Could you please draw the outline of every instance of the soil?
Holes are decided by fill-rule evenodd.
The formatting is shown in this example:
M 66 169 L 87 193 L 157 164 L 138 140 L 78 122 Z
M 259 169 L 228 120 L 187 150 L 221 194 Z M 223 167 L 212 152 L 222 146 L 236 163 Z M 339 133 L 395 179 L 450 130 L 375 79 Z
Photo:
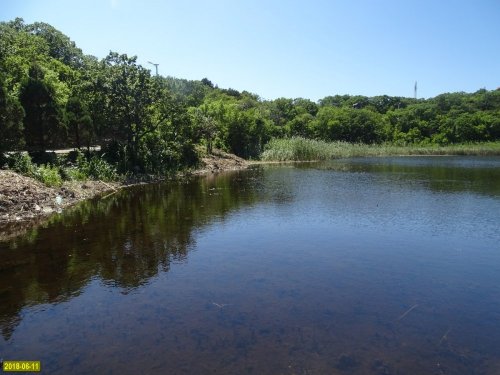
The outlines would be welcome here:
M 21 175 L 9 170 L 0 170 L 0 241 L 20 234 L 32 225 L 40 222 L 54 212 L 58 212 L 83 200 L 101 195 L 103 196 L 124 187 L 135 184 L 129 182 L 124 184 L 99 181 L 65 181 L 61 187 L 48 187 L 35 179 Z M 213 154 L 203 157 L 201 165 L 199 169 L 189 172 L 189 174 L 199 175 L 246 168 L 249 164 L 246 160 L 219 150 L 214 150 Z
M 218 150 L 213 150 L 212 154 L 209 154 L 202 158 L 202 164 L 201 168 L 193 172 L 193 174 L 200 175 L 200 174 L 215 173 L 223 171 L 232 170 L 244 169 L 249 165 L 248 161 L 237 156 L 233 154 L 228 153 Z

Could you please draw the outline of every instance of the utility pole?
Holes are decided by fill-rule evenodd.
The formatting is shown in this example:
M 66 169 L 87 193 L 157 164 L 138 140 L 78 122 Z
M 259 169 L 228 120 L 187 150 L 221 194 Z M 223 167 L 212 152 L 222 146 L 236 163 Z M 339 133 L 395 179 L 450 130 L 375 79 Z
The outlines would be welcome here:
M 417 81 L 415 81 L 414 90 L 414 99 L 417 99 Z
M 158 76 L 158 65 L 160 64 L 156 63 L 155 63 L 148 61 L 148 63 L 155 66 L 156 72 L 156 76 Z

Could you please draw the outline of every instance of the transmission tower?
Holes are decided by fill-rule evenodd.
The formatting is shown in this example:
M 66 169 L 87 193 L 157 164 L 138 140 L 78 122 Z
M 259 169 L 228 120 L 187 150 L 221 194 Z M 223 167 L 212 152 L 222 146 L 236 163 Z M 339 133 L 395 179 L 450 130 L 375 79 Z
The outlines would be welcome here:
M 417 81 L 415 81 L 414 90 L 414 99 L 417 99 Z

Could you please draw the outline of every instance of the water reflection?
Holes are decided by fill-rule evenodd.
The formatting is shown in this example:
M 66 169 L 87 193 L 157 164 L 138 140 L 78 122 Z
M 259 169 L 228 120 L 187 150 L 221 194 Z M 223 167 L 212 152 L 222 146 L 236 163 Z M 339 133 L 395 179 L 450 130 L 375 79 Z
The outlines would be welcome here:
M 342 159 L 314 165 L 315 169 L 363 173 L 374 173 L 386 177 L 397 176 L 398 179 L 410 182 L 425 182 L 430 190 L 441 192 L 463 192 L 467 191 L 494 196 L 500 195 L 500 184 L 494 182 L 500 180 L 500 168 L 498 168 L 498 157 L 464 157 L 429 156 L 425 157 L 402 157 L 368 158 Z M 298 164 L 298 168 L 310 168 L 312 165 Z
M 61 215 L 55 215 L 41 226 L 32 228 L 23 236 L 0 245 L 0 327 L 5 338 L 9 339 L 20 319 L 19 313 L 23 307 L 43 303 L 59 303 L 77 295 L 92 278 L 98 277 L 109 285 L 119 287 L 125 293 L 146 283 L 161 271 L 169 271 L 172 262 L 186 261 L 188 251 L 194 246 L 193 232 L 216 220 L 223 221 L 228 213 L 242 206 L 251 205 L 257 197 L 250 186 L 260 174 L 260 170 L 254 170 L 244 179 L 239 177 L 237 172 L 216 176 L 200 177 L 176 182 L 135 187 L 120 192 L 103 200 L 99 199 L 82 203 Z
M 500 262 L 498 222 L 500 209 L 499 158 L 386 158 L 334 161 L 329 163 L 257 167 L 252 170 L 130 189 L 101 200 L 86 203 L 65 214 L 57 216 L 25 236 L 0 244 L 0 357 L 16 359 L 40 359 L 49 373 L 138 373 L 371 374 L 496 374 L 500 368 Z

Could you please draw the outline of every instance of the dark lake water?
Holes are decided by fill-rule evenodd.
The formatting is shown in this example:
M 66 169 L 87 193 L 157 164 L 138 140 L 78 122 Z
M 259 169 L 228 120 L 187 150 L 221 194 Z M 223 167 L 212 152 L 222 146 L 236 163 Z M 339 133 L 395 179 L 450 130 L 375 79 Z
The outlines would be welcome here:
M 500 374 L 500 158 L 430 157 L 401 158 L 364 158 L 305 164 L 257 166 L 249 170 L 132 188 L 103 199 L 84 203 L 19 237 L 0 244 L 0 357 L 6 360 L 41 360 L 44 374 L 388 374 Z

